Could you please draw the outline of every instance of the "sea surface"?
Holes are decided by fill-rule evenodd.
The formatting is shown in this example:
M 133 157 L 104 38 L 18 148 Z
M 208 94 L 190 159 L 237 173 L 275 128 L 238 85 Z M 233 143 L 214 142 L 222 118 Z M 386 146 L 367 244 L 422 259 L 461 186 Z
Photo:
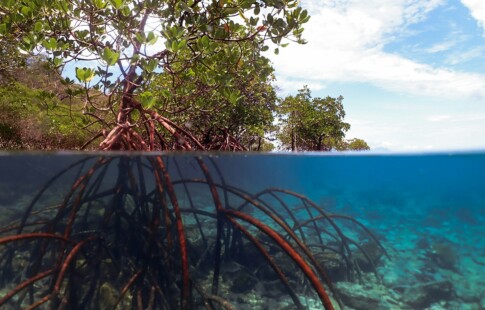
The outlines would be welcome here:
M 305 234 L 307 243 L 328 243 L 333 250 L 321 250 L 321 253 L 337 253 L 345 245 L 339 244 L 329 219 L 311 220 L 320 214 L 309 206 L 312 202 L 326 212 L 346 237 L 340 240 L 349 245 L 351 261 L 363 255 L 359 245 L 366 249 L 367 260 L 372 260 L 371 268 L 361 261 L 351 273 L 343 268 L 351 266 L 337 255 L 332 258 L 339 268 L 329 267 L 329 276 L 341 301 L 334 307 L 348 309 L 485 309 L 485 152 L 470 152 L 385 154 L 361 153 L 340 153 L 268 154 L 246 153 L 160 154 L 182 211 L 188 210 L 182 217 L 185 227 L 193 227 L 199 219 L 190 212 L 195 208 L 215 215 L 214 195 L 210 190 L 210 182 L 218 186 L 219 198 L 223 208 L 245 212 L 270 227 L 276 224 L 266 213 L 255 207 L 243 207 L 246 197 L 266 203 L 271 211 L 278 214 L 300 236 Z M 157 182 L 150 165 L 153 155 L 115 153 L 111 155 L 78 153 L 2 153 L 0 157 L 0 229 L 19 221 L 32 201 L 37 199 L 28 216 L 35 220 L 48 220 L 49 214 L 42 211 L 60 205 L 79 179 L 99 163 L 100 158 L 108 158 L 111 162 L 94 169 L 106 169 L 102 177 L 97 178 L 97 171 L 93 172 L 92 183 L 87 183 L 87 195 L 92 184 L 100 194 L 119 185 L 121 173 L 126 181 L 134 176 L 143 179 L 146 194 L 155 191 Z M 258 268 L 247 265 L 243 254 L 232 263 L 223 259 L 221 287 L 218 294 L 232 303 L 236 309 L 267 309 L 271 307 L 293 309 L 287 293 L 268 293 L 268 287 Z M 324 309 L 310 287 L 300 291 L 296 280 L 295 289 L 305 309 Z M 0 282 L 0 299 L 23 279 L 3 275 Z M 208 240 L 216 235 L 215 219 L 209 217 L 201 219 Z M 245 225 L 259 240 L 265 240 L 249 222 L 237 217 L 238 222 Z M 235 278 L 246 279 L 235 269 L 250 273 L 247 286 L 237 286 Z M 199 275 L 201 288 L 210 286 L 212 279 L 207 275 Z M 209 183 L 199 162 L 204 162 L 212 179 Z M 376 246 L 369 246 L 375 239 L 386 250 L 388 257 Z M 138 200 L 129 198 L 123 201 L 135 209 Z M 189 257 L 195 268 L 201 252 Z M 4 238 L 15 232 L 3 229 L 0 236 Z M 44 227 L 34 225 L 24 231 L 33 232 Z M 92 219 L 86 231 L 97 230 Z M 285 238 L 280 226 L 274 230 Z M 0 254 L 5 252 L 5 245 L 0 244 Z M 64 170 L 63 174 L 51 182 L 52 178 Z M 199 237 L 189 236 L 189 243 L 193 241 Z M 306 197 L 309 201 L 300 199 L 296 194 Z M 102 204 L 109 205 L 110 200 L 106 198 Z M 271 254 L 273 246 L 265 244 Z M 134 186 L 131 181 L 122 186 Z M 142 167 L 142 178 L 137 167 Z M 107 214 L 99 211 L 100 218 Z M 122 289 L 113 284 L 115 291 Z M 238 195 L 230 194 L 232 188 Z M 36 196 L 47 185 L 46 190 Z

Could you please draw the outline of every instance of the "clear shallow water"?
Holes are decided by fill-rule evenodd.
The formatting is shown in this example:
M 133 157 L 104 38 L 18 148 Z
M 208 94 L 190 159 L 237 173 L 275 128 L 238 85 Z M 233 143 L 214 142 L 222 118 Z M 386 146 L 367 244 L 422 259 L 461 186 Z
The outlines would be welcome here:
M 286 189 L 304 195 L 331 214 L 341 214 L 355 218 L 374 234 L 389 254 L 390 260 L 369 245 L 372 240 L 359 226 L 344 219 L 334 220 L 350 240 L 367 248 L 367 254 L 377 256 L 374 261 L 380 281 L 374 276 L 374 271 L 363 263 L 357 268 L 361 275 L 350 278 L 345 270 L 330 267 L 329 275 L 340 297 L 343 308 L 358 309 L 485 309 L 485 153 L 461 153 L 388 155 L 275 155 L 235 154 L 202 156 L 216 184 L 233 187 L 252 195 L 270 188 Z M 35 195 L 50 178 L 73 163 L 88 157 L 84 155 L 48 155 L 9 154 L 0 157 L 0 228 L 22 216 Z M 283 290 L 278 293 L 268 293 L 273 276 L 266 279 L 257 268 L 246 264 L 252 257 L 241 251 L 239 258 L 223 259 L 221 267 L 221 286 L 218 294 L 232 302 L 237 308 L 248 309 L 274 307 L 292 309 L 291 300 Z M 179 181 L 205 178 L 197 161 L 191 155 L 170 155 L 163 157 L 181 209 L 195 208 L 208 212 L 215 212 L 213 198 L 207 184 L 190 183 L 188 192 Z M 55 214 L 42 211 L 63 201 L 70 191 L 75 180 L 86 173 L 95 163 L 98 157 L 92 156 L 81 169 L 77 166 L 55 181 L 37 202 L 29 216 L 36 220 L 45 219 Z M 308 219 L 309 213 L 295 196 L 278 194 L 296 217 L 292 219 L 275 198 L 270 196 L 261 198 L 283 215 L 289 226 L 294 228 Z M 120 166 L 120 159 L 115 157 L 95 190 L 102 192 L 116 186 L 120 171 L 135 169 L 136 156 L 131 156 L 132 165 Z M 189 255 L 198 275 L 196 281 L 205 289 L 211 285 L 213 271 L 198 260 L 206 253 L 200 249 L 196 249 Z M 74 232 L 97 230 L 96 223 L 106 215 L 106 210 L 112 201 L 112 196 L 106 196 L 96 207 L 85 227 L 73 226 Z M 297 293 L 305 308 L 319 309 L 323 308 L 307 283 L 294 280 Z M 216 226 L 213 218 L 201 216 L 202 232 L 209 240 L 209 252 L 214 251 L 210 244 L 216 233 Z M 196 224 L 194 215 L 187 211 L 182 217 L 189 233 L 189 242 L 196 244 L 201 232 L 193 228 Z M 219 188 L 220 199 L 225 208 L 234 209 L 242 205 L 244 201 Z M 142 174 L 147 194 L 154 190 L 155 183 L 148 163 Z M 247 207 L 244 211 L 270 226 L 275 224 L 267 215 L 253 207 Z M 3 295 L 22 279 L 3 274 Z M 317 242 L 318 234 L 310 224 L 302 231 L 310 244 Z M 112 290 L 118 295 L 121 288 L 111 283 L 108 290 L 101 281 L 95 285 L 101 291 Z M 137 207 L 136 198 L 124 198 L 123 204 L 130 210 Z M 330 230 L 328 221 L 316 221 L 319 229 Z M 68 220 L 59 221 L 57 232 L 64 233 Z M 355 259 L 359 254 L 359 248 L 351 243 L 350 247 Z M 344 266 L 343 259 L 333 258 L 333 262 Z M 324 242 L 335 245 L 331 237 L 324 237 Z M 266 239 L 254 230 L 253 235 L 262 240 Z M 235 284 L 239 281 L 248 284 L 241 287 Z M 313 210 L 310 217 L 316 217 L 319 213 Z M 106 277 L 120 280 L 119 275 Z M 30 232 L 42 226 L 25 229 Z M 295 269 L 284 266 L 288 273 Z M 1 236 L 13 235 L 10 230 Z M 249 229 L 251 225 L 239 219 Z M 42 264 L 49 264 L 46 257 Z

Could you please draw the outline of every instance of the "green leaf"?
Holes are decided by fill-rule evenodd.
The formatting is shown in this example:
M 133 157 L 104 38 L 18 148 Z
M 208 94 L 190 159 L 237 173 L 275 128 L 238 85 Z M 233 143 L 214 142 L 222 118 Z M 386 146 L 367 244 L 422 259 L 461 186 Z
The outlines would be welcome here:
M 254 14 L 257 15 L 260 13 L 260 7 L 258 3 L 257 2 L 254 10 Z
M 230 103 L 232 104 L 236 104 L 239 99 L 238 93 L 236 92 L 231 92 L 229 98 L 228 98 Z
M 93 69 L 89 68 L 78 68 L 78 67 L 75 69 L 76 73 L 76 78 L 81 82 L 86 82 L 86 83 L 90 81 L 94 78 L 95 74 L 95 72 Z
M 56 4 L 59 9 L 66 13 L 69 11 L 69 3 L 66 1 L 55 1 L 54 3 Z
M 274 21 L 273 15 L 270 13 L 268 13 L 267 17 L 267 21 L 269 25 L 270 24 L 271 25 Z
M 254 2 L 253 0 L 246 0 L 241 3 L 241 8 L 246 10 L 251 8 L 251 7 Z
M 178 50 L 180 50 L 184 49 L 187 45 L 187 44 L 186 40 L 181 40 L 178 44 Z
M 123 4 L 124 0 L 110 0 L 108 1 L 112 4 L 114 8 L 118 10 L 119 9 L 123 6 Z
M 306 23 L 310 20 L 310 16 L 307 16 L 307 17 L 301 20 L 300 22 L 302 23 Z
M 146 38 L 147 44 L 152 45 L 156 43 L 158 39 L 158 38 L 152 31 L 150 32 L 149 32 Z
M 237 13 L 238 13 L 239 9 L 238 7 L 227 7 L 223 10 L 223 14 L 226 15 L 231 15 Z
M 131 59 L 130 64 L 133 65 L 137 63 L 140 59 L 140 55 L 139 54 L 135 54 Z
M 24 6 L 21 9 L 21 13 L 26 17 L 30 17 L 32 14 L 32 9 L 30 7 Z
M 106 62 L 108 66 L 112 66 L 113 65 L 118 61 L 119 57 L 120 54 L 118 52 L 114 52 L 114 51 L 107 47 L 105 47 L 101 55 L 102 59 Z
M 151 59 L 143 64 L 142 65 L 142 66 L 145 71 L 149 73 L 153 72 L 157 67 L 159 62 L 157 59 Z
M 103 0 L 93 0 L 93 2 L 97 9 L 102 9 L 106 7 L 106 2 Z
M 300 15 L 300 19 L 304 19 L 308 16 L 308 12 L 305 10 L 303 10 Z
M 180 1 L 177 3 L 179 7 L 182 11 L 190 11 L 190 7 L 183 1 Z
M 201 42 L 204 48 L 207 48 L 208 47 L 210 42 L 209 43 L 209 38 L 207 36 L 203 36 L 201 40 Z
M 288 4 L 288 8 L 294 8 L 298 5 L 299 1 L 290 1 Z
M 91 81 L 94 77 L 95 75 L 95 71 L 93 69 L 89 68 L 86 70 L 85 77 L 85 81 L 87 82 Z
M 252 26 L 256 26 L 259 20 L 259 18 L 250 17 L 250 25 Z
M 54 57 L 52 61 L 54 65 L 55 66 L 57 67 L 61 65 L 63 61 L 63 59 L 62 58 Z
M 48 50 L 53 50 L 57 49 L 58 45 L 57 40 L 55 38 L 51 38 L 48 40 L 44 40 L 42 41 L 42 45 Z
M 142 105 L 145 109 L 149 109 L 152 108 L 156 101 L 156 99 L 150 91 L 146 91 L 141 94 L 140 95 L 140 100 L 142 104 Z
M 1 23 L 3 24 L 0 24 L 0 34 L 4 34 L 7 33 L 7 25 L 5 23 Z
M 131 12 L 130 8 L 128 7 L 130 6 L 123 6 L 121 10 L 122 15 L 126 17 L 129 16 L 130 16 Z
M 89 32 L 89 30 L 85 29 L 86 30 L 81 30 L 75 31 L 76 36 L 80 39 L 83 40 L 88 36 Z
M 84 81 L 85 70 L 81 68 L 76 68 L 75 70 L 76 74 L 76 78 L 81 82 L 85 82 Z
M 144 44 L 146 41 L 144 34 L 138 32 L 138 33 L 135 34 L 135 36 L 136 40 L 141 44 Z
M 34 26 L 34 31 L 37 32 L 37 33 L 42 31 L 43 27 L 43 26 L 42 22 L 39 21 L 35 23 Z
M 178 43 L 177 41 L 173 41 L 171 47 L 171 51 L 175 53 L 178 51 Z

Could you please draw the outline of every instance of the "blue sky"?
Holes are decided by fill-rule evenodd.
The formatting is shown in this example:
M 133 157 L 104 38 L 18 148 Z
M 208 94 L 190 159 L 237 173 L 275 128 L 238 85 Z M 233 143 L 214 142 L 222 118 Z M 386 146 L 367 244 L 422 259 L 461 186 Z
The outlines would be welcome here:
M 352 126 L 347 138 L 359 137 L 367 141 L 373 149 L 384 149 L 399 151 L 485 149 L 485 0 L 302 0 L 301 5 L 308 9 L 312 18 L 305 26 L 305 37 L 309 43 L 305 45 L 292 44 L 280 51 L 280 55 L 266 55 L 272 59 L 277 75 L 277 85 L 281 90 L 281 95 L 293 94 L 304 85 L 308 85 L 315 97 L 343 95 L 346 113 L 346 119 Z

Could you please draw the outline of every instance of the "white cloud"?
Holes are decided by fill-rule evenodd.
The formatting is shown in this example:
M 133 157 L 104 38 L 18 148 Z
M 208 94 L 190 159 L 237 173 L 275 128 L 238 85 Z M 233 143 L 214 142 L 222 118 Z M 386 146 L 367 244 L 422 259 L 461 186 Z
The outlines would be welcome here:
M 449 115 L 433 115 L 428 117 L 427 116 L 426 120 L 432 122 L 438 122 L 447 121 L 453 118 Z
M 437 53 L 446 51 L 450 49 L 455 46 L 459 42 L 456 40 L 448 40 L 450 41 L 441 42 L 434 45 L 424 50 L 428 53 Z
M 485 48 L 480 46 L 471 49 L 467 51 L 454 52 L 448 55 L 445 60 L 446 62 L 447 63 L 451 65 L 455 65 L 467 62 L 482 57 L 484 54 Z
M 462 114 L 450 116 L 452 115 L 431 115 L 425 119 L 431 122 L 440 122 L 445 121 L 449 123 L 450 122 L 463 122 L 467 123 L 472 122 L 481 122 L 485 121 L 485 114 L 481 113 L 476 113 L 472 114 L 460 113 Z
M 325 84 L 321 82 L 313 80 L 298 79 L 297 81 L 289 79 L 285 77 L 280 77 L 277 82 L 277 86 L 280 93 L 285 96 L 291 94 L 295 93 L 305 85 L 307 85 L 312 91 L 316 91 L 321 90 L 326 88 Z
M 474 19 L 476 19 L 479 24 L 483 27 L 485 28 L 485 1 L 481 0 L 461 0 L 462 4 L 466 6 L 470 11 L 470 12 Z
M 278 77 L 286 82 L 285 88 L 292 81 L 296 84 L 293 88 L 300 88 L 302 79 L 308 84 L 322 84 L 330 82 L 367 82 L 389 90 L 448 98 L 469 97 L 485 97 L 485 75 L 481 74 L 454 71 L 416 62 L 399 55 L 385 52 L 383 46 L 393 39 L 393 35 L 402 31 L 409 25 L 423 20 L 431 10 L 442 4 L 443 0 L 372 0 L 368 1 L 352 0 L 307 0 L 301 4 L 310 10 L 311 18 L 304 36 L 310 42 L 306 45 L 291 44 L 286 48 L 280 50 L 280 55 L 272 57 Z
M 475 149 L 482 148 L 485 143 L 485 138 L 477 133 L 485 131 L 485 126 L 483 121 L 485 117 L 483 114 L 475 117 L 471 114 L 466 114 L 459 115 L 432 115 L 428 117 L 418 117 L 411 122 L 403 119 L 398 116 L 392 118 L 379 120 L 378 118 L 368 122 L 363 122 L 351 121 L 352 126 L 346 137 L 349 138 L 356 137 L 363 138 L 368 143 L 373 150 L 385 149 L 397 151 L 436 150 L 459 149 Z

